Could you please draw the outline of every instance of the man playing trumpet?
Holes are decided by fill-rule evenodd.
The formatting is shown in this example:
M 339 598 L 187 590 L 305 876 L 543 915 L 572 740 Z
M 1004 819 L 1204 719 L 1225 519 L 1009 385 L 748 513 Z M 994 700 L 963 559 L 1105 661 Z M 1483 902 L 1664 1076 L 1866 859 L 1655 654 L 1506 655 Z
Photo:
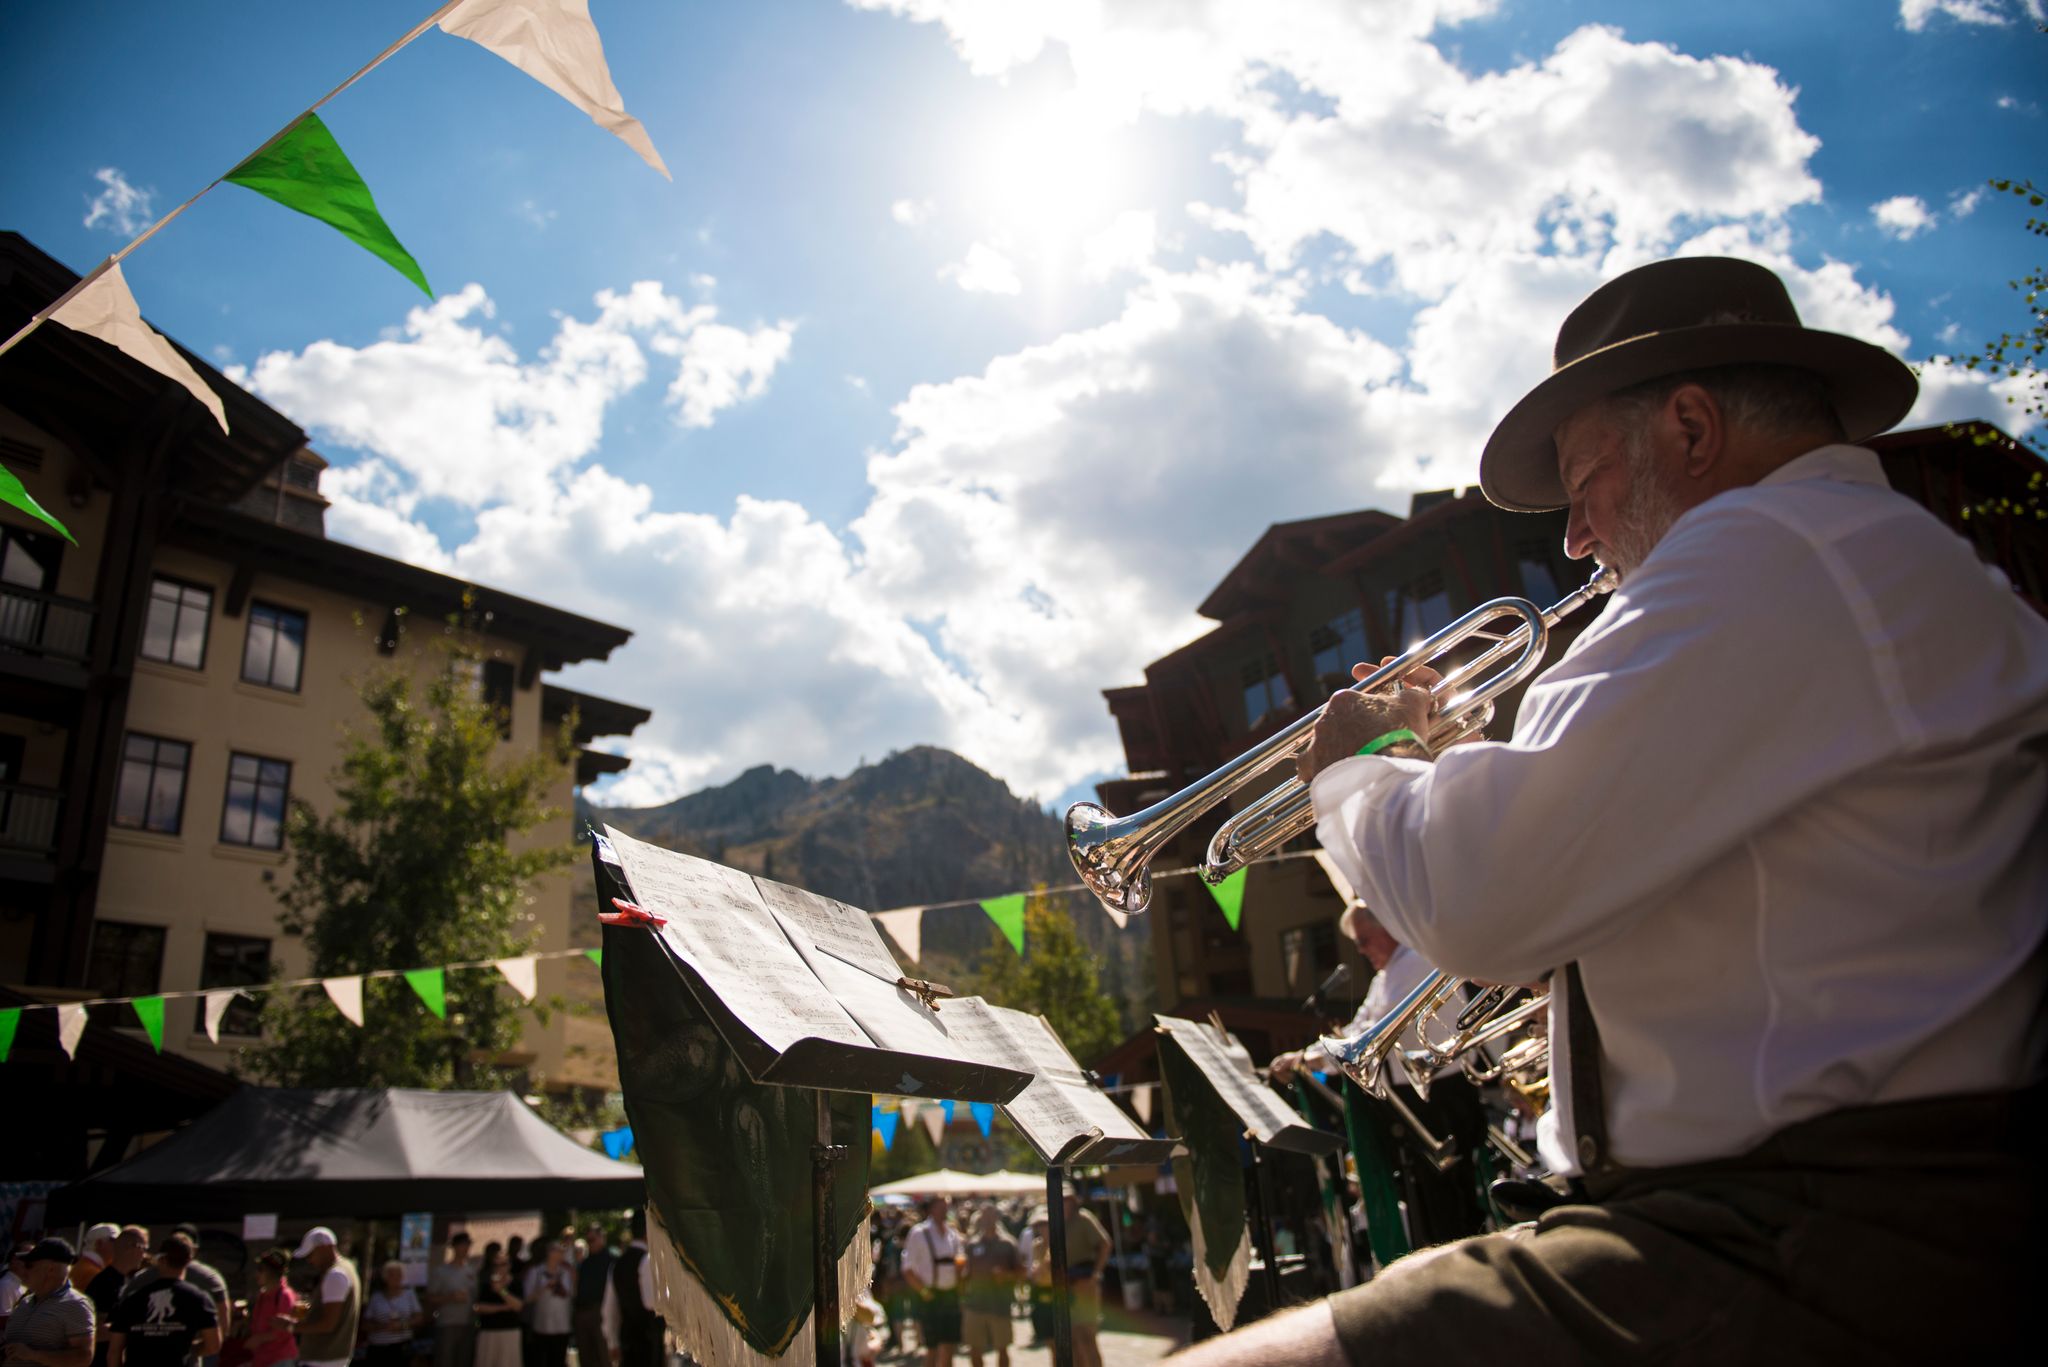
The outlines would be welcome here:
M 1623 578 L 1605 611 L 1526 693 L 1513 738 L 1430 754 L 1428 690 L 1333 697 L 1302 760 L 1325 849 L 1397 938 L 1452 974 L 1504 983 L 1552 976 L 1552 1097 L 1540 1147 L 1575 1195 L 1533 1224 L 1411 1255 L 1369 1284 L 1217 1340 L 1189 1355 L 1203 1363 L 1454 1362 L 1505 1349 L 1520 1365 L 1619 1360 L 1682 1363 L 1985 1358 L 2017 1337 L 2022 1301 L 2037 1292 L 2048 838 L 2048 627 L 1934 517 L 1889 489 L 1876 455 L 1852 444 L 1897 423 L 1913 402 L 1914 376 L 1880 348 L 1802 326 L 1778 278 L 1747 261 L 1686 258 L 1638 268 L 1599 288 L 1562 325 L 1553 372 L 1500 422 L 1481 459 L 1484 492 L 1509 510 L 1569 507 L 1567 553 L 1594 557 Z

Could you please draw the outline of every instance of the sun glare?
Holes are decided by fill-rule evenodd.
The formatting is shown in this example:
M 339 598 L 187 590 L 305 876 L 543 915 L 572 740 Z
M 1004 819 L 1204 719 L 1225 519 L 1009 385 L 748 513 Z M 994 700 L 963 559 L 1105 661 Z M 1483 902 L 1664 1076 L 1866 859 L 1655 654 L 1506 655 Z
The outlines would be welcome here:
M 1069 95 L 1045 100 L 1023 110 L 972 148 L 976 208 L 986 217 L 990 231 L 1010 237 L 1020 248 L 1046 255 L 1069 251 L 1087 234 L 1101 230 L 1124 205 L 1118 201 L 1127 184 L 1128 125 Z

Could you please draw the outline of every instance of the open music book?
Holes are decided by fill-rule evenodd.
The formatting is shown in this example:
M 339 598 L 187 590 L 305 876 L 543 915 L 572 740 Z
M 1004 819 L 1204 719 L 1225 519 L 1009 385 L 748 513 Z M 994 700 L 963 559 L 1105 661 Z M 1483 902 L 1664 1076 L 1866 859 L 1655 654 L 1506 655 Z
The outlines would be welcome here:
M 1234 1037 L 1208 1023 L 1158 1014 L 1155 1021 L 1163 1035 L 1182 1051 L 1222 1101 L 1258 1143 L 1278 1150 L 1314 1155 L 1333 1152 L 1342 1147 L 1342 1138 L 1308 1125 L 1280 1095 L 1259 1076 L 1247 1050 Z

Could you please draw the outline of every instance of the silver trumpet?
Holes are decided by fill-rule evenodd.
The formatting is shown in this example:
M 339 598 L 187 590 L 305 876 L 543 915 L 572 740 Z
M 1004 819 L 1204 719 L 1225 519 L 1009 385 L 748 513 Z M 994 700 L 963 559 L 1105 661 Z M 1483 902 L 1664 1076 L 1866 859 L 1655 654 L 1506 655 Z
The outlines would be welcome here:
M 1547 1011 L 1549 995 L 1545 990 L 1516 1005 L 1505 1005 L 1518 988 L 1498 985 L 1482 989 L 1457 1015 L 1454 1034 L 1446 1039 L 1432 1039 L 1430 1028 L 1446 1003 L 1465 985 L 1465 981 L 1435 969 L 1385 1015 L 1353 1038 L 1324 1037 L 1320 1043 L 1339 1068 L 1370 1094 L 1389 1100 L 1396 1099 L 1385 1064 L 1398 1053 L 1411 1086 L 1426 1101 L 1433 1076 L 1444 1067 L 1458 1062 L 1472 1082 L 1483 1084 L 1545 1068 L 1548 1060 L 1548 1039 L 1538 1035 L 1513 1044 L 1491 1063 L 1479 1050 L 1522 1029 Z M 1412 1028 L 1422 1047 L 1403 1049 L 1401 1042 Z
M 1427 742 L 1434 751 L 1479 732 L 1492 717 L 1496 698 L 1530 677 L 1542 664 L 1549 629 L 1567 615 L 1616 587 L 1616 578 L 1606 568 L 1547 610 L 1521 597 L 1503 597 L 1481 605 L 1350 687 L 1352 692 L 1371 693 L 1474 639 L 1491 643 L 1471 659 L 1449 670 L 1430 690 L 1436 702 Z M 1157 853 L 1204 814 L 1282 765 L 1290 766 L 1306 747 L 1323 710 L 1320 706 L 1210 774 L 1137 813 L 1119 819 L 1095 803 L 1077 803 L 1065 814 L 1070 858 L 1080 879 L 1107 906 L 1121 913 L 1143 913 L 1150 901 L 1150 863 Z M 1210 843 L 1202 875 L 1213 884 L 1309 829 L 1315 820 L 1307 785 L 1292 777 L 1226 820 Z

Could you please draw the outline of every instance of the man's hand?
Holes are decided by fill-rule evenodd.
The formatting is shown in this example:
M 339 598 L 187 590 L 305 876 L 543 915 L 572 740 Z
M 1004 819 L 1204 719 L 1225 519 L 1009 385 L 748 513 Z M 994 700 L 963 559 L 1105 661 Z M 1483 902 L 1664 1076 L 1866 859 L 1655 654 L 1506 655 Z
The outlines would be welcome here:
M 1271 1060 L 1267 1069 L 1273 1080 L 1283 1082 L 1291 1078 L 1300 1067 L 1302 1062 L 1302 1055 L 1300 1051 L 1289 1051 L 1278 1055 Z
M 1357 693 L 1346 689 L 1332 695 L 1312 733 L 1311 745 L 1297 758 L 1297 773 L 1304 782 L 1311 782 L 1319 772 L 1340 760 L 1354 756 L 1361 747 L 1387 733 L 1404 728 L 1426 737 L 1435 701 L 1428 688 L 1441 678 L 1434 670 L 1418 666 L 1403 677 L 1398 692 Z M 1362 664 L 1354 667 L 1354 676 L 1363 679 L 1373 668 Z M 1386 657 L 1380 667 L 1392 662 L 1395 657 Z

